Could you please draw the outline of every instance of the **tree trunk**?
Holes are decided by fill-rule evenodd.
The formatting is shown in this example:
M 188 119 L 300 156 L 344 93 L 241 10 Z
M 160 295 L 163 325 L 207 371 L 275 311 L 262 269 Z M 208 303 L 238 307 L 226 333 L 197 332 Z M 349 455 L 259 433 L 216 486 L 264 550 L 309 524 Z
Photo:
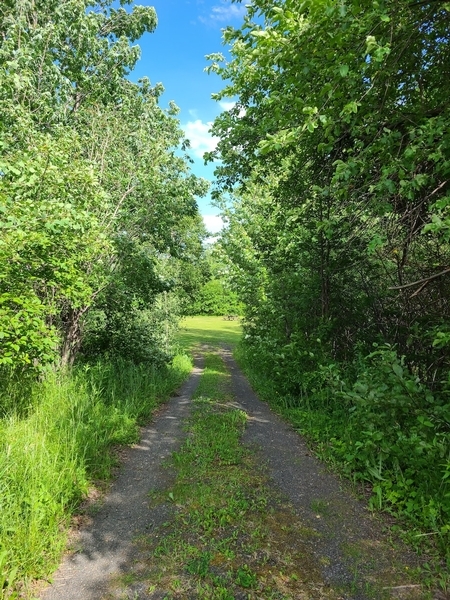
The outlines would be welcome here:
M 72 366 L 81 345 L 82 339 L 81 318 L 87 312 L 88 308 L 86 307 L 81 309 L 70 309 L 64 319 L 64 337 L 61 349 L 61 364 L 63 367 Z

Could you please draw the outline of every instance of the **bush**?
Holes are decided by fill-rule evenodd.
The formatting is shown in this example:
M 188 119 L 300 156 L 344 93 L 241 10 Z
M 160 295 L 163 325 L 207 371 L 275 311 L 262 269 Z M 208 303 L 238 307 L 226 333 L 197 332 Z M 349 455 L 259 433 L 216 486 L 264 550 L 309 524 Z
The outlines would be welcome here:
M 345 463 L 347 472 L 357 479 L 368 480 L 374 484 L 372 504 L 380 508 L 386 508 L 398 514 L 406 515 L 422 525 L 440 532 L 445 538 L 450 539 L 450 441 L 449 437 L 450 407 L 443 396 L 433 395 L 406 366 L 403 358 L 399 357 L 393 347 L 385 346 L 368 355 L 365 361 L 365 367 L 352 387 L 342 390 L 340 397 L 348 407 L 350 417 L 347 432 L 340 443 L 335 443 L 335 451 Z
M 82 356 L 92 362 L 103 356 L 114 360 L 122 358 L 137 364 L 151 364 L 159 367 L 167 363 L 170 359 L 170 354 L 162 349 L 158 328 L 151 318 L 150 311 L 140 310 L 132 310 L 128 313 L 117 313 L 108 318 L 104 311 L 97 310 L 92 312 L 87 316 L 82 349 Z

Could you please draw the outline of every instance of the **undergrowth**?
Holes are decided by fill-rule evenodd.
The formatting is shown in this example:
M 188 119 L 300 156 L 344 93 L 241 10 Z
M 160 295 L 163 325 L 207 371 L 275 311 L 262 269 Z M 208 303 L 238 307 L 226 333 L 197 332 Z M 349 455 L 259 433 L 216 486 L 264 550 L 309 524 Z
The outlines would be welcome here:
M 16 404 L 20 410 L 15 410 L 11 403 L 3 402 L 4 413 L 0 425 L 0 598 L 14 598 L 18 591 L 25 595 L 30 580 L 47 577 L 57 565 L 65 544 L 65 531 L 75 508 L 88 491 L 93 481 L 108 478 L 115 463 L 113 445 L 132 443 L 138 439 L 138 426 L 147 420 L 156 406 L 185 379 L 191 368 L 191 361 L 186 355 L 178 355 L 170 366 L 157 370 L 145 365 L 137 366 L 122 360 L 112 363 L 100 362 L 93 366 L 80 368 L 67 373 L 50 373 L 41 383 L 29 384 L 23 389 L 27 394 Z

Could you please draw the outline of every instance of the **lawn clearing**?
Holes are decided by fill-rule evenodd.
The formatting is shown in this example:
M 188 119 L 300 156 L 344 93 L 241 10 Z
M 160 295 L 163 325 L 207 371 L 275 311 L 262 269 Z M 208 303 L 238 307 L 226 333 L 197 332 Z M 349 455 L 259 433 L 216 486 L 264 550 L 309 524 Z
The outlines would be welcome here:
M 213 316 L 197 316 L 184 318 L 181 324 L 178 338 L 180 346 L 184 349 L 191 349 L 197 345 L 202 343 L 214 346 L 224 344 L 228 344 L 234 347 L 239 341 L 242 334 L 242 327 L 239 319 L 235 320 L 227 320 L 223 317 Z

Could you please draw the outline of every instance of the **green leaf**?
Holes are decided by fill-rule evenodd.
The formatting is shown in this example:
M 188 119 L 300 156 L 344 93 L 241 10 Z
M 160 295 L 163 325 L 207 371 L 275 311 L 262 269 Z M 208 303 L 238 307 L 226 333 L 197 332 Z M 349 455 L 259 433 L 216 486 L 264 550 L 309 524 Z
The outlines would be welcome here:
M 394 363 L 392 366 L 392 368 L 395 374 L 400 378 L 404 377 L 403 376 L 403 369 L 398 363 Z

